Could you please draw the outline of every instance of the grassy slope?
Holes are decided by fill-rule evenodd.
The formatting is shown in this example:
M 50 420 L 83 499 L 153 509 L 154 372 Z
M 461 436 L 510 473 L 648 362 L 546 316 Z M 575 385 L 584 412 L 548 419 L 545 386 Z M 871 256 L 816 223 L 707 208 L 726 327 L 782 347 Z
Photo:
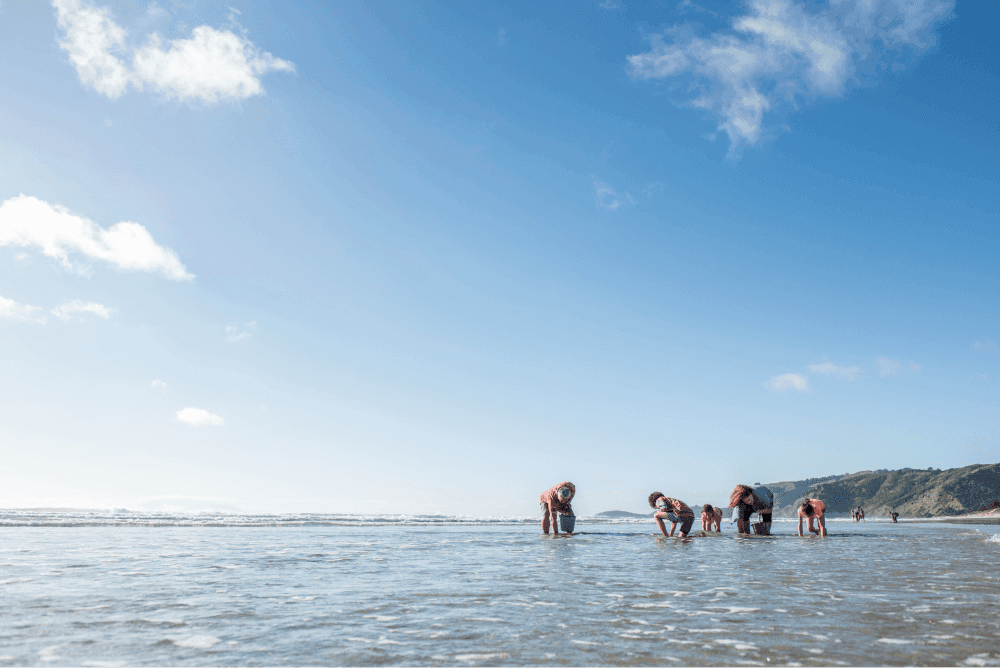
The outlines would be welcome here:
M 919 471 L 915 470 L 865 472 L 829 479 L 810 486 L 806 480 L 795 483 L 773 483 L 768 485 L 776 492 L 776 513 L 780 516 L 794 516 L 798 505 L 805 496 L 823 499 L 830 514 L 846 514 L 855 506 L 862 505 L 868 515 L 885 515 L 893 509 L 907 517 L 928 517 L 966 513 L 995 499 L 1000 499 L 1000 464 L 970 466 L 956 469 Z

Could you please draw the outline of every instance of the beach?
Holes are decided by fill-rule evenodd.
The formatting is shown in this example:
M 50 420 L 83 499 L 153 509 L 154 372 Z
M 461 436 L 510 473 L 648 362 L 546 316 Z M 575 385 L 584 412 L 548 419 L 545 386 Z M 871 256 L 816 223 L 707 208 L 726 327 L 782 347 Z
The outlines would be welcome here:
M 995 568 L 1000 542 L 997 525 L 968 526 L 924 523 L 830 522 L 830 538 L 796 537 L 794 522 L 776 522 L 774 538 L 739 538 L 724 524 L 725 537 L 682 540 L 657 537 L 652 522 L 579 519 L 580 535 L 543 539 L 533 519 L 292 515 L 280 516 L 203 516 L 0 512 L 0 662 L 4 665 L 685 665 L 1000 665 L 1000 588 Z

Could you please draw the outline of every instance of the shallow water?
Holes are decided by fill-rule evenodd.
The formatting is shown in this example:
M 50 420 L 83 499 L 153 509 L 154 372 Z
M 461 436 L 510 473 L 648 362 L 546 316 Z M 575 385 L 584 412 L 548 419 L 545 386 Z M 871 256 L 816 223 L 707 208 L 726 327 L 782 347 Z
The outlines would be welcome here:
M 0 513 L 0 570 L 0 665 L 433 665 L 647 665 L 1000 665 L 1000 537 L 995 526 L 831 522 L 829 539 L 794 537 L 795 523 L 776 523 L 776 538 L 736 538 L 725 524 L 726 537 L 682 540 L 659 538 L 652 523 L 599 523 L 580 518 L 576 537 L 541 538 L 535 523 L 439 520 L 373 526 L 311 516 L 310 521 L 261 521 L 195 518 L 152 516 L 117 523 L 74 516 Z

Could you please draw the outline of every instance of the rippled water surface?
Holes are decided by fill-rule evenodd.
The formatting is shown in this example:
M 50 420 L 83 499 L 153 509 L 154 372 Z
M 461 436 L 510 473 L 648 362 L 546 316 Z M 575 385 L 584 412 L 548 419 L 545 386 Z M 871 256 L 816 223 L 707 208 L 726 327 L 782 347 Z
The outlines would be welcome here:
M 653 524 L 601 524 L 579 520 L 580 536 L 542 539 L 535 524 L 433 521 L 379 523 L 322 521 L 178 520 L 110 521 L 0 514 L 0 591 L 0 665 L 306 665 L 447 664 L 470 665 L 689 665 L 1000 665 L 1000 541 L 995 526 L 832 523 L 829 539 L 797 538 L 792 523 L 778 524 L 776 538 L 699 538 L 685 541 L 656 537 Z

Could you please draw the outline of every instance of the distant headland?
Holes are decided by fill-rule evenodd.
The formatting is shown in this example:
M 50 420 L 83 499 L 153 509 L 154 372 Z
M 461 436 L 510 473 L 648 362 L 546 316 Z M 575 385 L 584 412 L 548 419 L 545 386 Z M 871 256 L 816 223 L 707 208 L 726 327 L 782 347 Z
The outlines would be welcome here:
M 945 470 L 931 468 L 865 471 L 794 481 L 764 483 L 775 495 L 774 516 L 779 517 L 795 517 L 803 498 L 818 498 L 824 501 L 827 515 L 831 517 L 849 517 L 851 509 L 861 506 L 869 517 L 886 516 L 893 510 L 904 517 L 919 518 L 969 516 L 989 517 L 1000 516 L 1000 464 L 977 465 Z M 654 513 L 642 514 L 619 510 L 597 512 L 596 517 L 609 519 L 650 518 Z M 700 515 L 702 506 L 689 504 L 696 515 Z
M 905 517 L 923 518 L 965 515 L 1000 507 L 1000 464 L 989 464 L 950 469 L 910 469 L 865 471 L 822 478 L 766 483 L 775 495 L 775 515 L 779 517 L 794 517 L 803 497 L 818 498 L 824 501 L 829 516 L 848 516 L 852 508 L 861 505 L 868 516 L 886 515 L 893 510 Z

